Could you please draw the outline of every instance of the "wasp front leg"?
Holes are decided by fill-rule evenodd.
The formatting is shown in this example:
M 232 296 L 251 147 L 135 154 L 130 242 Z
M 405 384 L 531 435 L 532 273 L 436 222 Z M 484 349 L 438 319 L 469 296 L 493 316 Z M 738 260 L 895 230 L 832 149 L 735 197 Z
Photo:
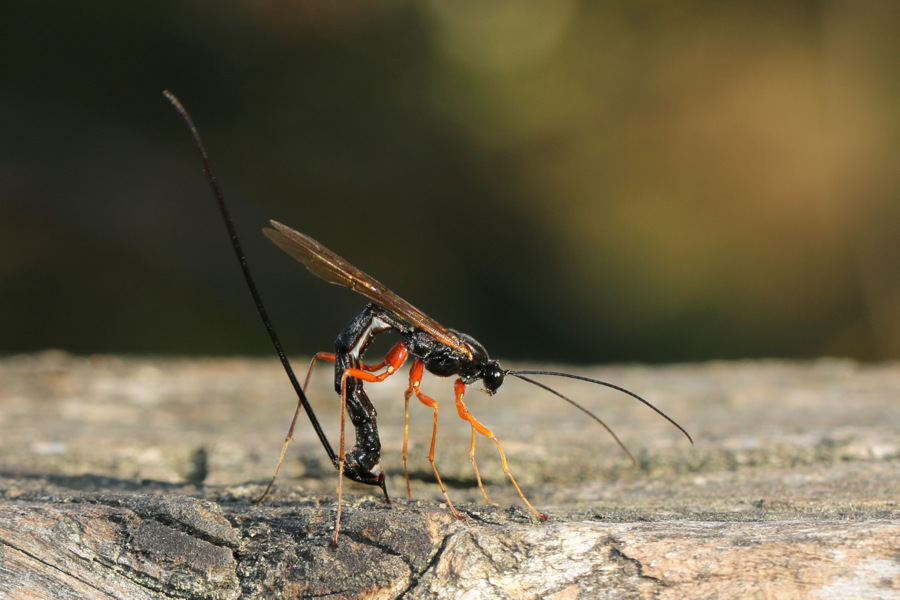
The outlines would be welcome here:
M 542 519 L 547 519 L 548 517 L 537 511 L 525 496 L 509 469 L 503 448 L 496 436 L 487 428 L 483 425 L 469 412 L 464 401 L 464 395 L 466 390 L 466 386 L 462 379 L 458 379 L 455 384 L 456 405 L 460 417 L 470 423 L 473 429 L 473 437 L 475 431 L 494 441 L 499 451 L 504 472 L 508 477 L 514 486 L 523 501 L 536 516 Z M 474 436 L 473 438 L 470 456 L 474 465 Z M 482 486 L 482 493 L 487 497 Z

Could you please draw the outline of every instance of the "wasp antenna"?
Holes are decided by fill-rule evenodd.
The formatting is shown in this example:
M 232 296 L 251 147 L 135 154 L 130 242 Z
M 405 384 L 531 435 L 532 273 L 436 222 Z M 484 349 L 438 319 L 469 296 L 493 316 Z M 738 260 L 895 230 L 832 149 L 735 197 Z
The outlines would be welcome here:
M 523 371 L 507 371 L 504 373 L 526 380 L 552 392 L 580 408 L 577 404 L 548 387 L 526 378 L 521 375 L 547 375 L 563 377 L 587 382 L 607 387 L 613 389 L 630 396 L 636 399 L 654 411 L 665 419 L 682 433 L 683 433 L 693 446 L 694 441 L 688 432 L 672 418 L 648 401 L 631 391 L 622 387 L 607 382 L 578 375 L 568 373 L 545 371 L 535 371 L 525 370 Z M 591 414 L 586 409 L 581 409 L 588 414 Z
M 638 467 L 638 462 L 626 446 L 612 429 L 601 419 L 589 410 L 580 404 L 550 387 L 544 384 L 522 375 L 517 372 L 506 371 L 506 374 L 512 375 L 518 378 L 550 392 L 569 403 L 590 417 L 602 426 L 616 442 L 619 446 L 630 459 L 635 467 Z
M 223 193 L 211 168 L 209 159 L 198 130 L 188 112 L 176 96 L 166 89 L 163 94 L 182 117 L 192 137 L 202 163 L 203 169 L 214 195 L 248 288 L 273 346 L 304 409 L 308 416 L 326 452 L 333 463 L 338 464 L 337 457 L 315 415 L 296 377 L 280 341 L 271 322 L 250 272 L 246 257 L 242 249 L 232 218 L 225 202 Z

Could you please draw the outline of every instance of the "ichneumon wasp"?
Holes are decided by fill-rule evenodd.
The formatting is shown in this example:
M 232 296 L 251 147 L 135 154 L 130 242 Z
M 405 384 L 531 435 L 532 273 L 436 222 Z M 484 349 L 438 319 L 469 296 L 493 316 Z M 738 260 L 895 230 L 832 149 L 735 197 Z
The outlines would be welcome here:
M 263 229 L 264 234 L 284 251 L 305 265 L 310 272 L 327 282 L 347 287 L 370 300 L 351 320 L 335 341 L 335 353 L 319 352 L 311 361 L 304 384 L 300 385 L 271 323 L 251 275 L 234 226 L 198 131 L 187 111 L 174 95 L 166 90 L 165 95 L 183 118 L 192 136 L 250 292 L 267 332 L 298 397 L 298 402 L 272 478 L 256 503 L 263 501 L 275 482 L 301 409 L 305 411 L 332 463 L 338 471 L 338 501 L 333 543 L 338 544 L 342 506 L 343 477 L 379 487 L 389 504 L 384 472 L 380 464 L 381 446 L 376 419 L 376 412 L 363 387 L 366 382 L 379 382 L 396 373 L 411 356 L 413 360 L 405 396 L 405 422 L 402 458 L 408 495 L 412 497 L 407 466 L 409 403 L 412 396 L 433 410 L 433 430 L 428 458 L 449 508 L 456 517 L 461 518 L 447 493 L 434 460 L 439 404 L 420 390 L 424 370 L 441 377 L 457 377 L 454 386 L 456 407 L 460 417 L 471 425 L 472 434 L 469 454 L 483 498 L 489 503 L 475 459 L 475 446 L 478 433 L 496 443 L 504 471 L 527 507 L 539 518 L 546 519 L 527 499 L 509 469 L 503 448 L 496 436 L 468 411 L 464 398 L 467 386 L 480 381 L 489 395 L 495 394 L 507 376 L 513 376 L 546 390 L 576 407 L 603 426 L 636 465 L 635 459 L 618 437 L 601 419 L 573 400 L 531 377 L 545 375 L 571 378 L 611 388 L 635 398 L 669 421 L 693 443 L 691 436 L 674 420 L 637 394 L 611 383 L 567 373 L 529 370 L 506 370 L 489 357 L 484 347 L 470 335 L 443 326 L 406 301 L 379 282 L 312 238 L 274 220 L 270 221 L 272 227 Z M 340 435 L 339 448 L 336 454 L 304 394 L 317 361 L 334 362 L 334 384 L 341 401 Z M 367 364 L 362 361 L 368 346 L 377 335 L 389 331 L 399 334 L 401 338 L 378 364 Z M 355 430 L 355 445 L 348 452 L 345 448 L 345 422 L 348 415 Z

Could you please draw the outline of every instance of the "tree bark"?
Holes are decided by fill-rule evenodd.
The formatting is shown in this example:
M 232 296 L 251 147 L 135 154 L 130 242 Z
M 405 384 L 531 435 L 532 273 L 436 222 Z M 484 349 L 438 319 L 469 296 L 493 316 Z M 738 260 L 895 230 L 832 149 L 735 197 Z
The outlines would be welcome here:
M 637 391 L 684 426 L 696 440 L 694 446 L 659 416 L 627 396 L 581 382 L 548 378 L 542 380 L 596 413 L 629 445 L 638 463 L 636 469 L 596 422 L 544 390 L 510 379 L 493 398 L 469 388 L 467 406 L 502 442 L 511 471 L 531 503 L 550 518 L 541 521 L 525 508 L 502 468 L 495 444 L 480 436 L 477 445 L 478 466 L 492 504 L 486 506 L 469 460 L 471 429 L 455 415 L 451 381 L 426 376 L 422 389 L 441 404 L 435 463 L 463 520 L 451 516 L 427 460 L 433 412 L 414 400 L 410 407 L 410 471 L 413 500 L 407 499 L 402 465 L 404 374 L 367 387 L 376 406 L 392 503 L 387 505 L 374 489 L 345 482 L 340 544 L 333 548 L 337 475 L 303 416 L 273 494 L 263 504 L 252 504 L 270 478 L 296 400 L 278 364 L 270 360 L 86 358 L 52 352 L 2 359 L 0 369 L 0 598 L 433 598 L 535 598 L 900 597 L 900 407 L 900 367 L 825 360 L 810 362 L 744 362 L 660 367 L 626 366 L 568 369 Z M 309 395 L 336 448 L 340 411 L 327 367 L 314 378 Z

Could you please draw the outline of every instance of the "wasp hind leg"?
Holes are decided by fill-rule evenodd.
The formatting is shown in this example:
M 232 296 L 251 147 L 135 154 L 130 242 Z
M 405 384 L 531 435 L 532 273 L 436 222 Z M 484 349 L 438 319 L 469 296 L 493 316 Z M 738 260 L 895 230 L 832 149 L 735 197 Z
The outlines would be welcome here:
M 291 421 L 272 477 L 261 496 L 252 502 L 256 504 L 263 502 L 270 492 L 276 480 L 286 454 L 287 447 L 292 439 L 298 417 L 303 406 L 302 401 L 298 401 Z M 303 385 L 302 390 L 305 393 L 308 387 L 313 369 L 317 361 L 322 360 L 334 363 L 336 359 L 334 353 L 319 352 L 311 359 Z
M 341 405 L 340 420 L 340 438 L 337 468 L 339 473 L 338 488 L 338 501 L 333 540 L 334 547 L 338 545 L 342 511 L 343 482 L 346 458 L 345 452 L 348 379 L 352 378 L 364 382 L 375 383 L 380 382 L 396 372 L 407 359 L 409 351 L 407 346 L 402 342 L 395 345 L 380 364 L 370 368 L 347 368 L 341 373 L 340 386 Z M 384 473 L 380 472 L 377 476 L 380 486 L 385 494 L 385 499 L 389 502 L 384 481 Z M 384 371 L 377 375 L 371 371 L 382 367 L 386 367 Z
M 272 477 L 261 496 L 252 503 L 261 503 L 268 495 L 276 480 L 286 454 L 287 447 L 292 440 L 295 428 L 302 406 L 302 402 L 298 402 L 287 433 Z M 335 363 L 337 354 L 326 352 L 319 352 L 311 359 L 302 388 L 303 393 L 307 391 L 314 367 L 318 361 L 323 361 Z M 397 367 L 390 367 L 391 360 L 396 360 L 396 356 L 401 352 L 398 347 L 404 344 L 399 343 L 391 350 L 382 362 L 374 365 L 360 365 L 361 369 L 367 371 L 376 371 L 387 366 L 390 375 Z M 379 486 L 382 490 L 388 503 L 389 501 L 386 486 L 382 480 Z M 336 463 L 335 467 L 340 468 Z

